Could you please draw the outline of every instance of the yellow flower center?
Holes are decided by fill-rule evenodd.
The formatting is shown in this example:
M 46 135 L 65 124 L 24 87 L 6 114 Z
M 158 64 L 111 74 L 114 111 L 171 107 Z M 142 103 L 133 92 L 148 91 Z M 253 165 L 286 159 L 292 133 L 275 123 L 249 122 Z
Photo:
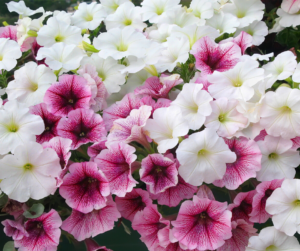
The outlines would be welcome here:
M 226 114 L 220 114 L 218 118 L 218 120 L 222 123 L 226 121 Z
M 106 77 L 104 72 L 100 71 L 102 72 L 98 72 L 98 76 L 103 80 L 101 81 L 105 81 Z
M 164 11 L 164 6 L 162 6 L 158 7 L 160 6 L 156 6 L 156 11 L 155 11 L 157 15 L 161 15 Z
M 291 111 L 292 111 L 290 107 L 286 106 L 284 106 L 281 108 L 281 112 L 285 114 L 291 113 Z
M 243 81 L 239 78 L 234 80 L 233 79 L 232 83 L 234 87 L 241 87 L 243 85 Z
M 25 171 L 29 171 L 33 169 L 33 165 L 29 163 L 28 163 L 23 166 L 23 167 Z
M 88 14 L 85 18 L 86 22 L 87 20 L 88 22 L 93 20 L 93 16 L 90 14 Z
M 269 154 L 268 158 L 271 159 L 276 160 L 278 158 L 278 154 L 276 153 L 273 153 Z
M 19 127 L 18 125 L 13 122 L 11 123 L 7 125 L 6 124 L 6 128 L 7 128 L 9 132 L 13 132 L 14 133 L 18 131 Z
M 294 200 L 294 205 L 298 207 L 300 206 L 300 200 L 296 200 L 295 202 Z
M 241 18 L 245 17 L 246 13 L 242 11 L 238 11 L 237 13 L 237 17 L 240 18 Z
M 277 247 L 273 245 L 272 245 L 268 247 L 267 246 L 266 251 L 277 251 Z
M 125 44 L 124 45 L 123 40 L 118 47 L 117 45 L 117 50 L 121 52 L 123 52 L 127 51 L 128 47 L 129 46 Z
M 123 23 L 124 25 L 128 26 L 132 24 L 132 20 L 128 19 L 125 19 Z
M 208 151 L 205 149 L 200 149 L 202 150 L 198 151 L 198 157 L 202 157 L 208 154 Z
M 32 83 L 30 89 L 33 93 L 34 92 L 38 89 L 38 84 L 34 83 Z
M 0 61 L 4 60 L 3 59 L 3 55 L 0 55 Z
M 55 41 L 58 42 L 62 42 L 64 39 L 64 37 L 60 35 L 58 35 L 55 37 Z

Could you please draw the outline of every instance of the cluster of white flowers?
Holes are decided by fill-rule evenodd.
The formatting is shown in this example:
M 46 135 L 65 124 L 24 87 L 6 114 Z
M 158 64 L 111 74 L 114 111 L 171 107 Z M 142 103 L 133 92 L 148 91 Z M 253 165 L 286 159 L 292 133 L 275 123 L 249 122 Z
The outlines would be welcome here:
M 114 202 L 107 197 L 110 193 L 122 197 L 131 192 L 138 182 L 145 183 L 151 199 L 169 206 L 161 194 L 169 189 L 179 189 L 179 181 L 195 189 L 198 193 L 193 202 L 196 208 L 199 199 L 215 201 L 201 190 L 204 184 L 240 192 L 228 209 L 232 214 L 230 231 L 224 234 L 203 231 L 203 236 L 216 235 L 208 243 L 206 239 L 201 241 L 187 240 L 180 218 L 188 203 L 183 203 L 173 227 L 168 226 L 167 240 L 161 241 L 161 236 L 155 237 L 151 246 L 141 230 L 142 239 L 150 250 L 247 250 L 300 250 L 300 246 L 294 236 L 296 232 L 300 233 L 300 181 L 295 179 L 296 169 L 300 164 L 300 156 L 297 150 L 300 146 L 300 64 L 292 51 L 285 51 L 278 54 L 253 54 L 251 48 L 261 45 L 269 33 L 281 31 L 285 28 L 300 25 L 300 0 L 284 0 L 277 12 L 278 17 L 271 31 L 263 20 L 265 6 L 261 0 L 192 0 L 188 8 L 181 5 L 179 0 L 145 0 L 137 7 L 129 0 L 101 0 L 100 2 L 80 3 L 74 14 L 61 11 L 47 12 L 42 8 L 31 10 L 22 1 L 7 3 L 9 11 L 19 13 L 17 24 L 0 28 L 0 72 L 7 82 L 0 90 L 0 190 L 12 200 L 23 203 L 30 199 L 39 200 L 54 194 L 58 187 L 64 199 L 72 193 L 64 191 L 68 180 L 79 168 L 68 163 L 70 156 L 89 156 L 88 161 L 97 163 L 102 182 L 106 184 L 105 199 L 100 202 L 107 206 Z M 257 237 L 252 234 L 253 223 L 264 223 L 260 219 L 255 221 L 253 216 L 262 214 L 272 217 L 273 227 L 263 229 Z M 258 209 L 257 202 L 262 185 L 270 186 L 278 179 L 284 182 L 262 196 L 265 204 Z M 253 194 L 244 196 L 241 188 L 246 181 L 254 184 Z M 236 244 L 234 232 L 243 230 L 247 234 L 246 241 Z M 250 208 L 244 216 L 237 209 L 251 196 Z M 168 173 L 168 183 L 159 176 L 152 179 L 145 177 L 156 172 Z M 122 180 L 113 177 L 121 167 L 130 173 Z M 215 219 L 203 220 L 207 215 L 201 215 L 196 224 L 217 224 Z M 32 250 L 30 244 L 14 239 L 23 251 Z M 142 213 L 138 212 L 133 220 L 133 227 L 137 229 Z M 64 221 L 62 228 L 81 240 L 81 233 L 76 236 Z M 179 201 L 193 198 L 178 192 L 175 196 Z M 131 176 L 139 168 L 139 182 Z M 171 163 L 168 170 L 162 171 L 164 163 Z M 67 204 L 78 211 L 86 213 L 70 205 L 72 200 L 68 197 Z M 36 19 L 29 18 L 38 12 L 42 15 Z M 50 250 L 44 243 L 39 250 Z M 123 217 L 122 210 L 116 199 L 117 206 Z M 157 171 L 150 171 L 152 163 Z M 115 160 L 122 153 L 122 158 Z

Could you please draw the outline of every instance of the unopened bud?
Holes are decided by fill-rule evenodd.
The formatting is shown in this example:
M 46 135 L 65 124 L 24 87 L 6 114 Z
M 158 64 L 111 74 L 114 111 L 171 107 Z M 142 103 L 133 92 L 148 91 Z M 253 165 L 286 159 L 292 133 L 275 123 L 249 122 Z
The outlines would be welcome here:
M 84 50 L 90 52 L 97 53 L 100 51 L 98 50 L 92 45 L 84 41 L 82 41 L 82 43 Z

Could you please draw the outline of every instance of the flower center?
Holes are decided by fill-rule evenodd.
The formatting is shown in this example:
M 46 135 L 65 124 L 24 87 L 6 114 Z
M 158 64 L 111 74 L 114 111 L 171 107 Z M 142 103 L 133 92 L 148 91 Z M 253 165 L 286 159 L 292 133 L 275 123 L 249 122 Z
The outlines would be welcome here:
M 25 171 L 29 171 L 33 169 L 33 165 L 29 163 L 28 163 L 23 166 L 23 167 Z
M 12 122 L 11 124 L 7 125 L 7 128 L 9 132 L 13 132 L 14 133 L 18 131 L 19 127 L 18 125 Z
M 83 133 L 82 131 L 79 135 L 80 137 L 84 137 L 85 135 L 84 131 Z
M 4 60 L 3 59 L 3 56 L 1 54 L 0 56 L 0 61 Z
M 220 114 L 218 118 L 218 120 L 222 123 L 226 121 L 226 115 L 224 114 Z
M 88 14 L 85 18 L 86 21 L 92 21 L 93 20 L 93 16 L 90 14 Z
M 103 72 L 99 72 L 98 75 L 102 80 L 103 81 L 105 81 L 106 77 L 104 73 Z
M 123 52 L 127 51 L 128 47 L 129 46 L 125 44 L 124 45 L 123 40 L 118 47 L 117 45 L 117 50 L 121 52 Z
M 268 247 L 267 246 L 266 251 L 277 251 L 277 247 L 273 245 L 272 245 Z
M 32 83 L 30 89 L 33 93 L 34 92 L 38 89 L 38 84 L 34 83 Z
M 92 184 L 91 183 L 97 182 L 97 179 L 89 177 L 88 179 L 88 183 Z
M 62 42 L 64 39 L 64 37 L 60 35 L 58 35 L 55 37 L 55 41 L 58 42 Z
M 234 80 L 233 79 L 232 83 L 234 87 L 241 87 L 243 85 L 243 81 L 239 78 Z
M 38 230 L 39 229 L 43 228 L 43 224 L 42 223 L 38 223 L 37 226 Z
M 50 127 L 46 127 L 45 130 L 46 131 L 50 131 Z
M 128 26 L 132 24 L 132 20 L 128 19 L 127 19 L 122 23 L 127 26 Z
M 69 99 L 68 101 L 71 105 L 72 103 L 73 105 L 74 101 L 73 99 Z
M 298 207 L 300 206 L 300 200 L 296 200 L 295 202 L 294 200 L 294 205 Z
M 276 153 L 270 153 L 268 157 L 270 159 L 276 160 L 278 158 L 278 154 Z
M 200 149 L 202 150 L 198 151 L 198 157 L 200 157 L 204 156 L 208 154 L 208 151 L 204 149 Z
M 164 6 L 156 6 L 156 13 L 157 15 L 161 15 L 164 11 Z
M 282 113 L 286 114 L 291 113 L 292 110 L 290 110 L 292 109 L 287 106 L 283 106 L 281 109 Z
M 120 6 L 116 3 L 115 2 L 112 6 L 111 4 L 111 8 L 115 10 L 118 10 L 116 9 Z
M 241 18 L 245 17 L 246 13 L 242 11 L 238 11 L 237 13 L 237 17 L 240 18 Z

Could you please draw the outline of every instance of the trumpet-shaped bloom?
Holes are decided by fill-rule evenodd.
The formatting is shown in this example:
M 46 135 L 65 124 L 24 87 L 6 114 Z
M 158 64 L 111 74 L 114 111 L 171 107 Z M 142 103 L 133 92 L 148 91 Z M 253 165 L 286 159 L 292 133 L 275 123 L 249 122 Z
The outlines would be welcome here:
M 126 27 L 122 29 L 120 28 L 115 28 L 111 29 L 106 32 L 102 33 L 96 38 L 94 40 L 94 45 L 96 49 L 100 50 L 99 55 L 100 57 L 105 59 L 109 57 L 109 56 L 117 60 L 125 57 L 132 56 L 136 56 L 137 58 L 141 58 L 145 56 L 145 51 L 148 46 L 149 42 L 143 34 L 137 31 L 132 27 Z
M 24 223 L 24 229 L 28 232 L 28 236 L 24 236 L 21 240 L 16 240 L 14 244 L 16 248 L 20 248 L 17 250 L 24 251 L 29 250 L 34 251 L 49 250 L 56 250 L 59 243 L 61 233 L 60 226 L 62 225 L 62 221 L 59 215 L 56 211 L 52 209 L 49 213 L 43 213 L 39 218 L 30 219 Z
M 231 230 L 231 212 L 227 210 L 227 203 L 222 203 L 204 198 L 200 198 L 194 195 L 193 201 L 186 201 L 182 203 L 176 221 L 172 221 L 173 229 L 173 235 L 178 241 L 189 249 L 205 250 L 208 249 L 213 250 L 222 246 L 225 242 L 224 240 L 231 238 L 232 235 Z
M 8 95 L 8 100 L 13 100 L 15 99 L 22 103 L 24 103 L 28 106 L 36 105 L 43 102 L 44 96 L 47 90 L 51 85 L 52 83 L 56 82 L 56 77 L 52 70 L 48 68 L 44 65 L 38 65 L 34 62 L 29 62 L 19 69 L 15 71 L 14 75 L 15 79 L 8 84 L 6 91 Z
M 129 0 L 102 0 L 101 3 L 101 4 L 103 8 L 106 12 L 108 14 L 114 13 L 118 8 L 121 4 L 131 1 Z
M 0 38 L 0 70 L 5 70 L 9 71 L 13 69 L 17 64 L 17 59 L 19 59 L 22 55 L 22 53 L 20 47 L 16 41 L 11 40 L 7 38 Z
M 262 229 L 258 236 L 252 236 L 249 240 L 248 246 L 247 246 L 245 251 L 264 251 L 268 250 L 273 251 L 271 250 L 282 251 L 288 250 L 291 251 L 299 251 L 300 247 L 299 243 L 296 237 L 292 236 L 288 236 L 274 227 L 269 227 Z
M 204 131 L 198 132 L 191 135 L 186 139 L 181 142 L 176 152 L 178 160 L 181 165 L 179 168 L 179 173 L 186 182 L 196 186 L 200 186 L 203 182 L 207 183 L 211 183 L 217 180 L 222 179 L 226 171 L 226 163 L 233 163 L 236 159 L 236 154 L 230 151 L 228 147 L 225 143 L 223 139 L 219 137 L 213 129 L 207 128 Z
M 233 99 L 234 100 L 229 100 L 224 97 L 211 102 L 212 112 L 206 119 L 204 125 L 209 128 L 216 130 L 219 136 L 226 137 L 232 137 L 237 131 L 246 127 L 248 122 L 247 118 L 239 112 L 238 112 L 236 108 L 238 101 Z
M 18 145 L 25 144 L 30 141 L 35 141 L 35 135 L 41 135 L 45 129 L 45 127 L 42 118 L 36 115 L 29 114 L 29 109 L 25 107 L 22 103 L 19 103 L 15 100 L 6 102 L 2 109 L 0 111 L 0 136 L 1 140 L 0 149 L 0 154 L 5 154 L 9 152 L 14 152 L 14 151 Z
M 25 202 L 30 198 L 37 200 L 41 199 L 55 192 L 56 190 L 56 178 L 61 174 L 61 169 L 58 156 L 54 150 L 49 148 L 43 149 L 42 145 L 35 142 L 30 142 L 25 145 L 19 145 L 15 150 L 15 154 L 13 155 L 9 154 L 0 160 L 0 179 L 2 179 L 0 186 L 1 190 L 5 192 L 10 198 L 21 202 Z
M 32 10 L 25 5 L 24 1 L 22 1 L 16 2 L 12 1 L 8 3 L 6 3 L 7 7 L 10 12 L 14 12 L 18 13 L 21 17 L 27 17 L 33 15 L 37 13 L 43 13 L 45 8 L 41 7 L 36 10 Z
M 3 230 L 7 237 L 12 237 L 13 240 L 21 240 L 24 236 L 28 237 L 29 236 L 28 232 L 24 228 L 22 220 L 15 221 L 13 220 L 8 219 L 1 222 L 1 223 L 4 227 L 4 229 Z
M 234 68 L 229 70 L 225 72 L 221 72 L 215 71 L 212 75 L 208 76 L 208 81 L 213 84 L 208 88 L 209 93 L 216 99 L 223 97 L 227 97 L 229 99 L 237 99 L 247 101 L 251 99 L 254 95 L 254 90 L 253 86 L 260 81 L 264 79 L 264 70 L 259 68 L 259 62 L 250 59 L 243 62 L 239 62 Z
M 263 141 L 258 141 L 257 143 L 261 151 L 262 155 L 262 168 L 257 174 L 257 179 L 260 181 L 270 181 L 275 179 L 279 179 L 286 178 L 290 179 L 294 178 L 296 172 L 295 169 L 300 163 L 300 158 L 299 154 L 296 149 L 292 149 L 293 143 L 290 139 L 284 139 L 280 137 L 274 137 L 267 135 Z
M 107 203 L 105 207 L 98 210 L 93 210 L 92 212 L 85 214 L 75 210 L 73 210 L 71 215 L 64 221 L 61 228 L 74 236 L 77 241 L 82 241 L 88 238 L 94 237 L 98 235 L 106 232 L 114 228 L 114 222 L 118 220 L 121 216 L 117 209 L 116 205 L 111 196 L 107 196 Z
M 98 2 L 93 2 L 89 4 L 88 4 L 84 2 L 79 4 L 78 8 L 75 12 L 71 18 L 73 24 L 78 27 L 82 29 L 84 29 L 95 30 L 100 24 L 104 19 L 106 15 L 104 8 L 99 4 L 96 3 Z
M 260 123 L 269 135 L 276 137 L 280 136 L 287 139 L 290 139 L 300 135 L 300 89 L 292 89 L 285 87 L 280 87 L 274 92 L 267 92 L 262 102 L 261 113 L 261 118 Z
M 176 107 L 170 107 L 166 108 L 160 108 L 156 110 L 153 114 L 153 119 L 148 119 L 148 120 L 144 129 L 145 133 L 158 144 L 158 153 L 164 153 L 168 150 L 173 148 L 177 145 L 179 141 L 179 137 L 184 136 L 188 133 L 189 128 L 187 123 L 184 119 L 181 114 L 181 110 Z
M 232 68 L 239 62 L 241 55 L 241 50 L 238 45 L 230 42 L 222 44 L 216 44 L 211 38 L 206 36 L 197 41 L 193 46 L 190 53 L 194 55 L 196 59 L 196 68 L 205 74 L 211 74 L 215 71 L 223 72 L 228 70 Z
M 106 137 L 106 131 L 104 127 L 104 123 L 102 118 L 100 115 L 89 109 L 81 109 L 83 108 L 72 111 L 68 114 L 68 118 L 62 118 L 59 123 L 57 128 L 58 132 L 58 135 L 64 138 L 72 139 L 72 144 L 71 148 L 72 150 L 76 149 L 82 145 L 91 142 L 98 142 L 102 140 Z
M 203 86 L 202 84 L 194 84 L 190 83 L 184 85 L 182 90 L 177 97 L 171 104 L 171 106 L 176 106 L 180 108 L 182 112 L 184 118 L 188 123 L 190 129 L 195 130 L 199 129 L 204 124 L 206 117 L 210 115 L 212 111 L 210 103 L 212 100 L 212 98 L 206 91 L 202 90 Z
M 126 144 L 121 142 L 109 145 L 108 149 L 102 150 L 98 156 L 94 160 L 97 164 L 100 170 L 102 170 L 109 182 L 111 193 L 116 195 L 120 197 L 125 197 L 126 193 L 131 192 L 138 182 L 132 177 L 132 163 L 136 160 L 137 156 L 134 154 L 135 148 Z
M 251 178 L 255 178 L 257 173 L 261 168 L 261 159 L 262 155 L 259 148 L 257 144 L 254 140 L 249 140 L 243 137 L 238 138 L 240 139 L 235 138 L 231 139 L 224 139 L 225 143 L 228 145 L 230 150 L 236 154 L 237 158 L 235 162 L 226 164 L 226 172 L 222 180 L 218 180 L 214 182 L 214 185 L 221 187 L 225 186 L 228 189 L 234 190 L 236 189 L 247 180 Z
M 204 19 L 205 20 L 211 18 L 214 14 L 214 10 L 213 3 L 209 0 L 192 0 L 190 4 L 190 5 L 189 9 L 193 11 L 191 12 L 197 17 L 200 19 Z
M 275 228 L 289 236 L 293 236 L 296 232 L 300 233 L 300 206 L 299 208 L 300 201 L 300 197 L 298 192 L 300 188 L 300 179 L 285 179 L 282 184 L 281 188 L 277 188 L 267 200 L 266 205 L 266 211 L 272 216 L 272 220 Z
M 214 15 L 213 17 L 206 21 L 206 25 L 207 25 L 214 28 L 219 31 L 220 35 L 224 34 L 225 33 L 232 34 L 230 33 L 235 33 L 236 30 L 239 25 L 239 23 L 238 18 L 228 13 L 221 12 L 219 13 Z
M 94 210 L 98 210 L 106 206 L 106 198 L 110 193 L 109 183 L 102 171 L 97 168 L 97 164 L 92 162 L 85 162 L 81 163 L 76 163 L 72 164 L 69 168 L 69 173 L 66 174 L 63 179 L 63 183 L 60 187 L 59 191 L 61 196 L 66 199 L 66 203 L 73 209 L 83 213 L 89 213 Z

